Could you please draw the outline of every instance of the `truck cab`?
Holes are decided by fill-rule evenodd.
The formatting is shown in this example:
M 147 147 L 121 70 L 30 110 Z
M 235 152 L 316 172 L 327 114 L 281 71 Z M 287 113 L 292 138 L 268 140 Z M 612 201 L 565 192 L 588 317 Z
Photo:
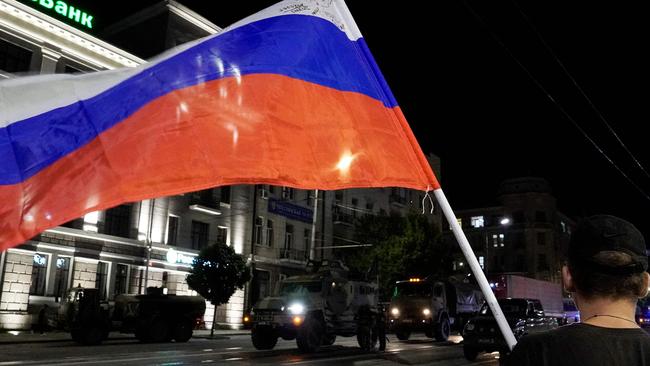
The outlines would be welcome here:
M 451 326 L 454 320 L 450 315 L 448 306 L 446 286 L 444 282 L 429 279 L 412 278 L 396 282 L 389 307 L 389 325 L 399 340 L 408 340 L 412 332 L 417 331 L 424 332 L 426 336 L 441 341 L 446 341 L 449 337 Z

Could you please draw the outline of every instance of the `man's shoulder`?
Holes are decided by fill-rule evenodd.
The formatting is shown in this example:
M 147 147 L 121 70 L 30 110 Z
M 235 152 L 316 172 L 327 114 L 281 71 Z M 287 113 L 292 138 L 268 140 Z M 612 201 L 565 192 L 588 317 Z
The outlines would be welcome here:
M 645 345 L 650 345 L 650 335 L 644 331 L 638 328 L 632 329 L 625 329 L 605 328 L 579 323 L 564 326 L 548 331 L 531 334 L 524 336 L 520 341 L 523 345 L 532 346 L 541 344 L 548 345 L 556 343 L 567 345 L 566 344 L 574 342 L 578 342 L 582 339 L 587 338 L 594 340 L 598 339 L 605 340 L 611 337 L 619 339 L 629 337 L 638 341 Z

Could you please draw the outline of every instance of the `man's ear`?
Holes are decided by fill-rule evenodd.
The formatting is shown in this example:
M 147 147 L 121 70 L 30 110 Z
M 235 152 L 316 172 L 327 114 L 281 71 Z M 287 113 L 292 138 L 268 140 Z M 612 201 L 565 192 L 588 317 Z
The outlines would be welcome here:
M 574 285 L 572 276 L 567 265 L 563 265 L 562 270 L 562 274 L 564 290 L 570 293 L 572 293 L 576 292 L 575 286 Z
M 650 284 L 650 274 L 647 272 L 643 272 L 642 277 L 643 275 L 643 287 L 639 295 L 639 298 L 643 298 L 647 297 L 650 290 L 649 288 Z

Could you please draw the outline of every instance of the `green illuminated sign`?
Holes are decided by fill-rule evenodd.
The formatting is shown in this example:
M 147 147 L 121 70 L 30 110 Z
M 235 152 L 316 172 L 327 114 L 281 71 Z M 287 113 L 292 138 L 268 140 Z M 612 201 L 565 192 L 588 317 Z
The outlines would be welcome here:
M 41 6 L 48 9 L 53 9 L 56 13 L 69 19 L 87 28 L 92 29 L 93 27 L 92 22 L 94 17 L 70 5 L 63 1 L 59 0 L 56 1 L 52 0 L 32 0 L 33 3 L 37 3 Z

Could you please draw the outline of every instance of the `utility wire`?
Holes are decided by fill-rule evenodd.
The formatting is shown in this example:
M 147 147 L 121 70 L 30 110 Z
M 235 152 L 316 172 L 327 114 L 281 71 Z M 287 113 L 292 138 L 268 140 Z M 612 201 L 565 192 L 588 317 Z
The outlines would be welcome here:
M 534 83 L 557 107 L 564 115 L 585 137 L 594 147 L 598 152 L 602 154 L 609 163 L 644 197 L 650 202 L 650 196 L 641 189 L 603 150 L 586 132 L 568 113 L 562 105 L 556 101 L 550 93 L 546 89 L 514 55 L 506 45 L 501 40 L 494 31 L 491 30 L 485 22 L 473 9 L 466 0 L 462 0 L 465 6 L 475 18 L 488 32 L 491 36 L 524 71 Z
M 550 46 L 545 40 L 541 34 L 527 15 L 515 0 L 511 0 L 522 16 L 535 33 L 546 49 L 552 56 L 582 95 L 587 101 L 591 107 L 597 114 L 601 120 L 636 164 L 640 170 L 644 172 L 646 176 L 650 178 L 650 174 L 624 143 L 604 116 L 581 87 L 565 66 L 564 64 Z

